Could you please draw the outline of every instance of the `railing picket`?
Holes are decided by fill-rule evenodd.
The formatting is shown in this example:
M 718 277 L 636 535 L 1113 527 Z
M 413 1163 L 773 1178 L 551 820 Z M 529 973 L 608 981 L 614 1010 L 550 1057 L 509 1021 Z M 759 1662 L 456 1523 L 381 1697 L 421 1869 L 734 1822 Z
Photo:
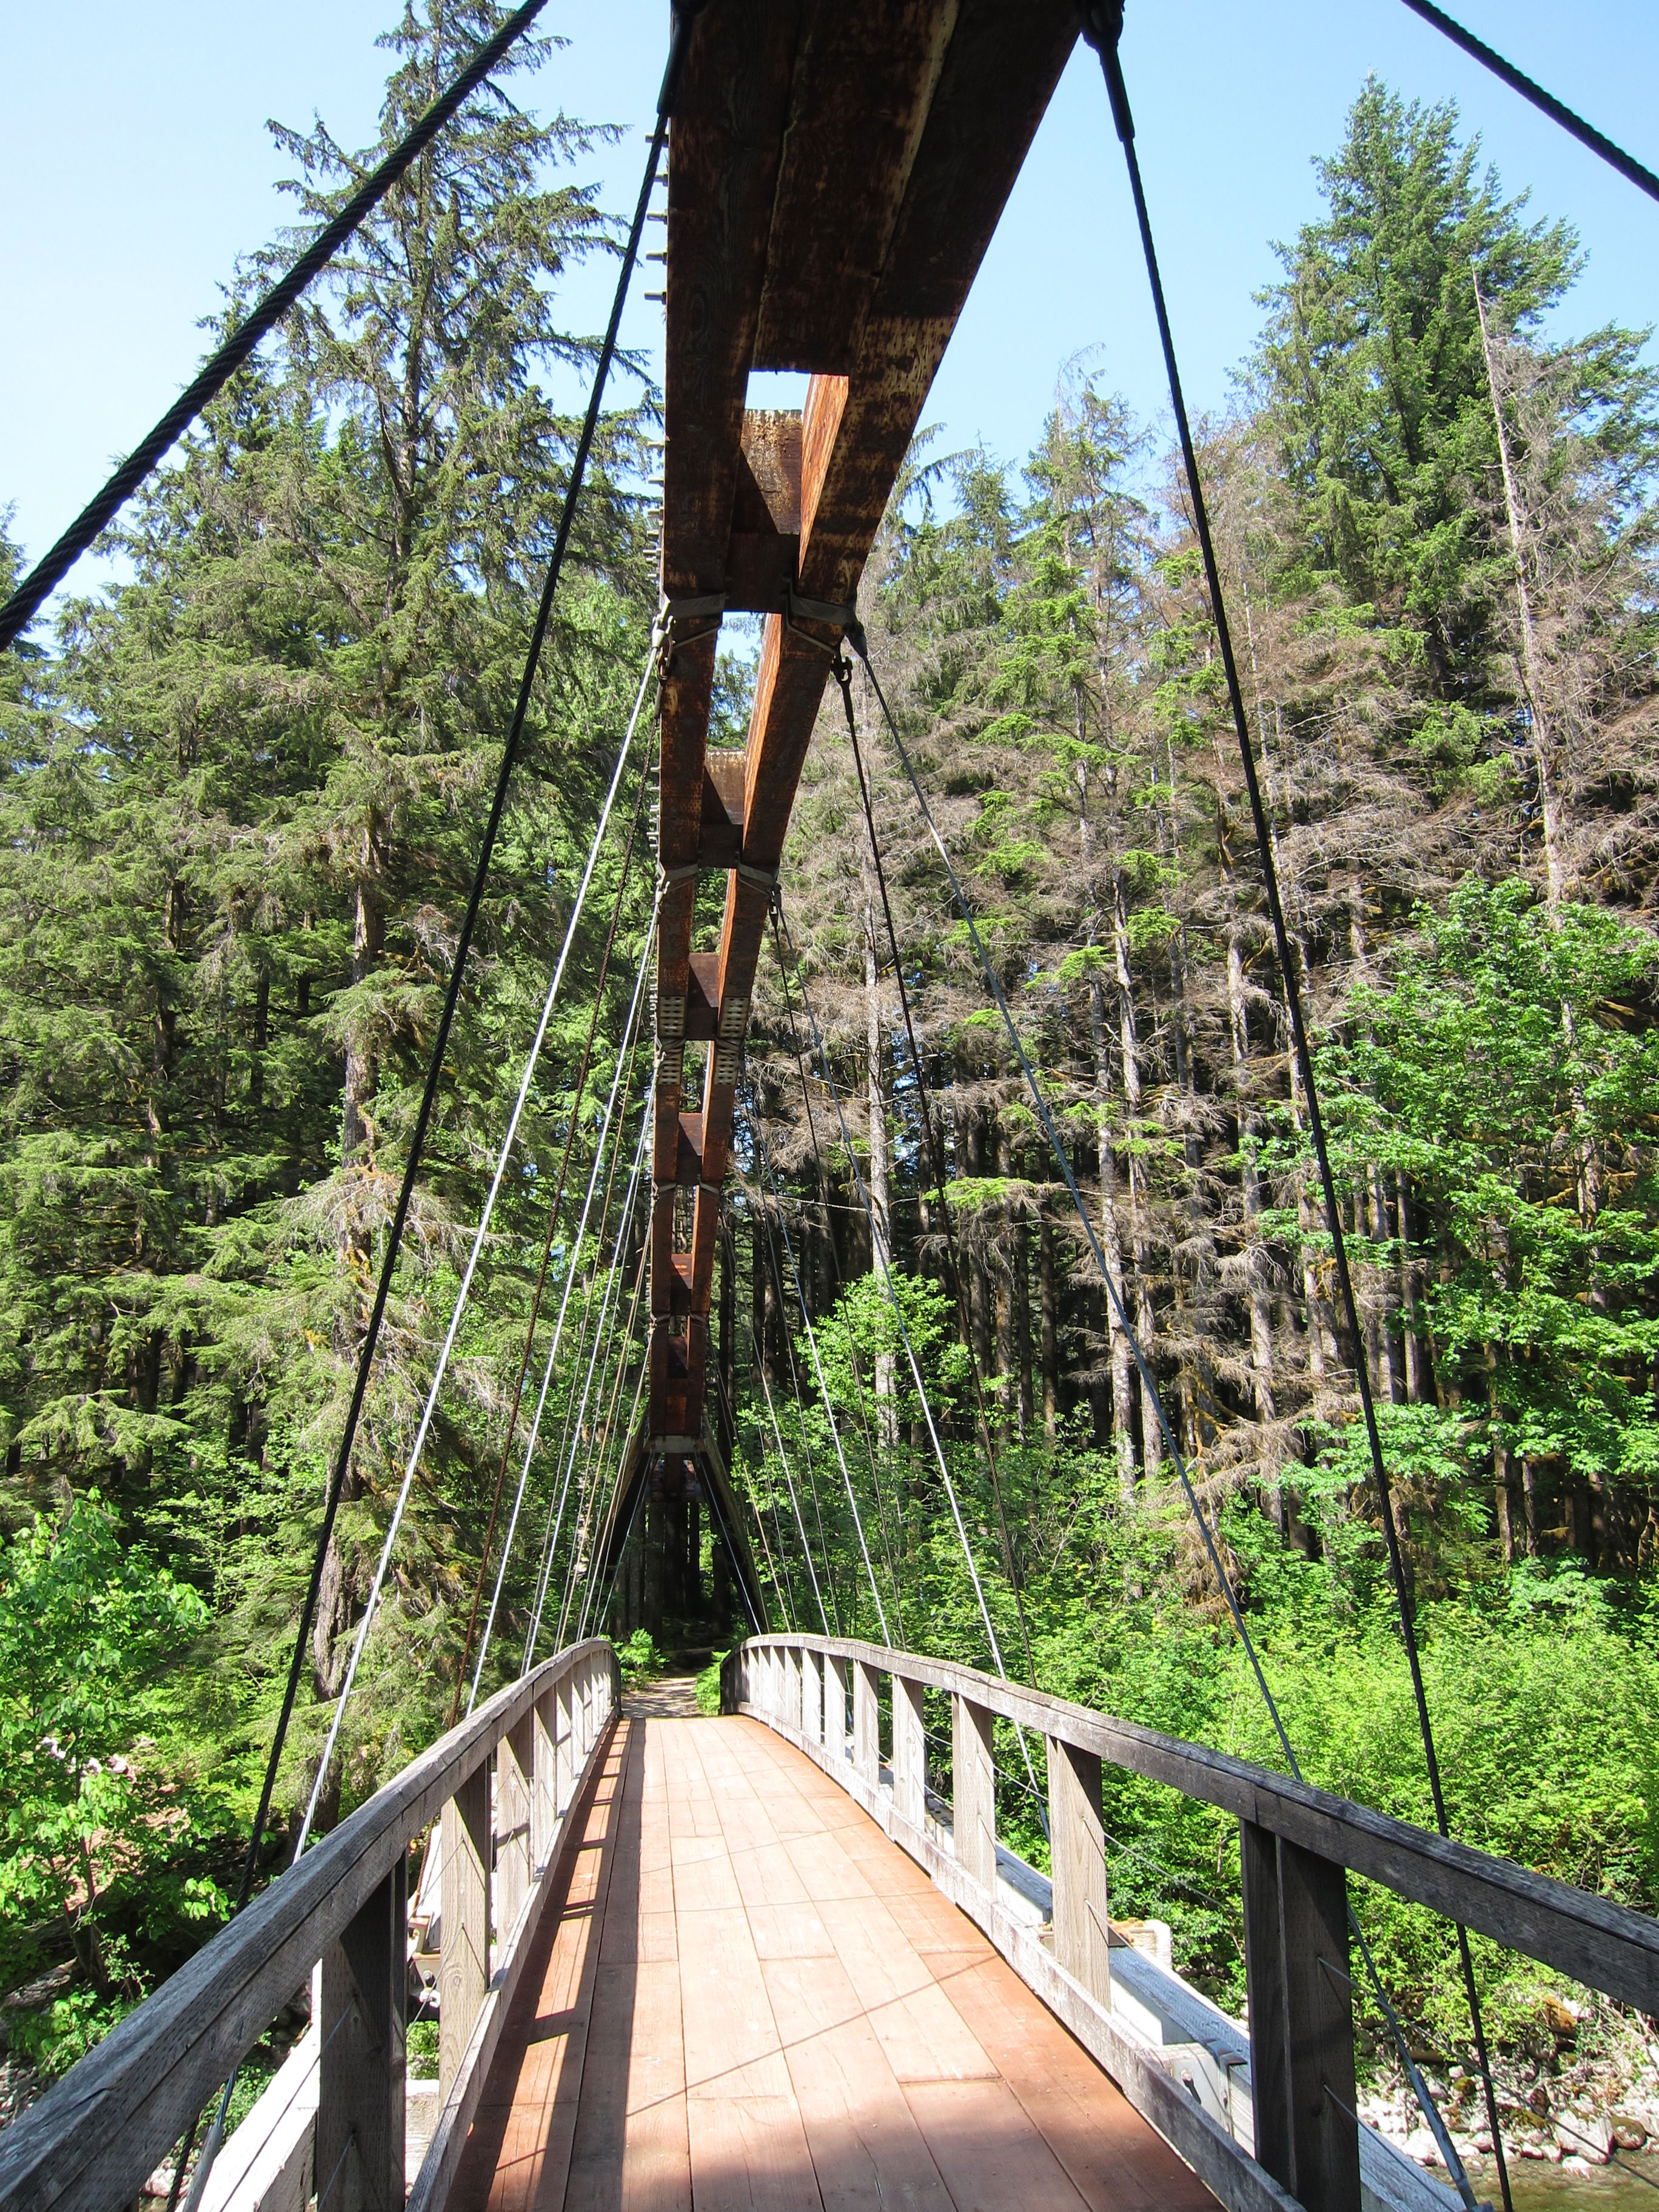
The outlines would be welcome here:
M 496 1923 L 498 1933 L 504 1941 L 515 1924 L 529 1889 L 531 1873 L 531 1798 L 530 1775 L 533 1763 L 532 1715 L 526 1714 L 502 1738 L 498 1747 L 495 1812 Z
M 556 1812 L 562 1818 L 570 1802 L 580 1763 L 575 1751 L 578 1701 L 577 1689 L 574 1670 L 557 1684 L 555 1695 L 556 1769 Z
M 854 1765 L 860 1778 L 872 1790 L 878 1788 L 879 1778 L 879 1720 L 877 1668 L 855 1660 L 853 1674 L 854 1736 Z
M 1249 1821 L 1240 1822 L 1256 2158 L 1310 2212 L 1360 2212 L 1360 2183 L 1345 1870 Z
M 837 1769 L 846 1761 L 848 1741 L 847 1716 L 848 1685 L 848 1663 L 838 1656 L 826 1655 L 823 1662 L 824 1718 L 824 1747 Z
M 801 1684 L 802 1698 L 801 1735 L 809 1742 L 821 1747 L 824 1740 L 824 1715 L 823 1686 L 820 1660 L 815 1655 L 804 1651 L 801 1655 Z
M 321 1978 L 321 2052 L 314 2170 L 322 2186 L 337 2172 L 332 2202 L 361 2207 L 362 2212 L 401 2212 L 404 2193 L 406 1991 L 406 1859 L 401 1856 L 334 1945 L 324 1954 Z
M 1109 2002 L 1109 1897 L 1103 1852 L 1100 1759 L 1051 1737 L 1047 1739 L 1053 1893 L 1054 1950 L 1057 1963 L 1103 2005 Z
M 459 2072 L 488 1986 L 489 1903 L 489 1797 L 488 1761 L 482 1762 L 445 1806 L 442 1817 L 441 1935 L 440 1975 L 440 2094 L 446 2097 Z
M 994 1773 L 993 1744 L 993 1713 L 958 1694 L 952 1695 L 953 1830 L 956 1860 L 965 1874 L 987 1891 L 994 1892 L 996 1884 Z
M 550 1692 L 538 1699 L 532 1711 L 532 1735 L 530 1839 L 532 1872 L 538 1873 L 550 1857 L 556 1838 L 559 1815 L 556 1735 L 558 1723 L 556 1693 Z
M 926 1743 L 922 1686 L 895 1674 L 891 1678 L 894 1808 L 896 1814 L 919 1830 L 923 1825 L 926 1801 Z

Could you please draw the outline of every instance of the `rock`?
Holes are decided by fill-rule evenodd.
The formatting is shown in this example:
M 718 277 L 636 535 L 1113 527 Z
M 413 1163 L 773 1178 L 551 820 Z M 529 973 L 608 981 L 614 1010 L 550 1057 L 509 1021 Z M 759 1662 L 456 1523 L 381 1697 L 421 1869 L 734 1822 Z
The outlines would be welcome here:
M 1564 2155 L 1589 2160 L 1598 2165 L 1608 2162 L 1614 2145 L 1613 2130 L 1607 2114 L 1599 2112 L 1588 2117 L 1574 2110 L 1558 2115 L 1554 2124 L 1555 2138 Z
M 1419 2126 L 1408 2135 L 1403 2147 L 1406 2155 L 1422 2166 L 1438 2166 L 1443 2163 L 1439 2148 L 1431 2130 L 1425 2126 Z
M 1628 2115 L 1615 2112 L 1610 2115 L 1610 2122 L 1615 2143 L 1621 2150 L 1639 2151 L 1648 2142 L 1648 2130 L 1640 2121 Z
M 1547 2148 L 1541 2140 L 1534 2136 L 1527 2136 L 1520 2139 L 1516 2147 L 1522 2158 L 1529 2160 L 1540 2160 L 1553 2155 L 1553 2148 Z
M 1553 2036 L 1568 2040 L 1576 2035 L 1582 2018 L 1580 2009 L 1571 2002 L 1547 1994 L 1543 2000 L 1542 2009 L 1546 2023 Z

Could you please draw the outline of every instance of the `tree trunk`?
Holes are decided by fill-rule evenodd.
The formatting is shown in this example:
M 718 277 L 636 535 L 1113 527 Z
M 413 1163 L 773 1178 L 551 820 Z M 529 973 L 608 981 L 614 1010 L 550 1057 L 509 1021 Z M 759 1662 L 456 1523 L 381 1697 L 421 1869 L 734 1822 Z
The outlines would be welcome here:
M 356 897 L 352 965 L 352 985 L 360 986 L 379 965 L 384 949 L 386 913 L 382 885 L 386 863 L 384 826 L 378 809 L 371 809 L 363 834 Z M 347 1045 L 343 1106 L 341 1150 L 342 1166 L 349 1165 L 374 1130 L 368 1109 L 376 1096 L 378 1068 L 369 1024 L 358 1023 Z
M 1042 1391 L 1042 1417 L 1045 1433 L 1051 1443 L 1057 1434 L 1059 1407 L 1058 1304 L 1052 1224 L 1045 1206 L 1039 1213 L 1038 1261 L 1040 1294 L 1040 1352 Z
M 1114 1298 L 1109 1297 L 1106 1320 L 1110 1351 L 1112 1438 L 1121 1502 L 1127 1510 L 1134 1505 L 1138 1470 L 1133 1420 L 1133 1365 L 1128 1337 L 1122 1316 L 1127 1313 L 1116 1162 L 1112 1143 L 1108 1104 L 1109 1080 L 1103 994 L 1097 981 L 1091 981 L 1091 1001 L 1097 1068 L 1100 1206 L 1103 1254 Z

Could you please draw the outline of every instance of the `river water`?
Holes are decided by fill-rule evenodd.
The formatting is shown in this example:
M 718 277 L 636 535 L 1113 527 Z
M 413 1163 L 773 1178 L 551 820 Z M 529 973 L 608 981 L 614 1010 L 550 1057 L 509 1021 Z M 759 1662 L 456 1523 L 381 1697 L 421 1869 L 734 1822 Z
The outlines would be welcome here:
M 1510 2161 L 1510 2172 L 1516 2212 L 1659 2212 L 1659 2156 L 1648 2150 L 1640 2154 L 1620 2153 L 1609 2165 L 1583 2172 L 1568 2172 L 1553 2162 L 1517 2159 Z M 1472 2161 L 1470 2177 L 1478 2195 L 1498 2201 L 1496 2166 L 1490 2160 Z

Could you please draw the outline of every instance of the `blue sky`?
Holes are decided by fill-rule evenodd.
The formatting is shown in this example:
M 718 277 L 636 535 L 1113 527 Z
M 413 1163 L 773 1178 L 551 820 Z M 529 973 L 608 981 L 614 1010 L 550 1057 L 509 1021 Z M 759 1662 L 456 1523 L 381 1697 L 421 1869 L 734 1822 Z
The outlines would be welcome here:
M 0 159 L 6 222 L 0 255 L 8 340 L 0 349 L 0 496 L 28 551 L 40 552 L 187 379 L 202 347 L 197 326 L 236 262 L 287 219 L 275 185 L 285 167 L 264 127 L 268 116 L 304 127 L 319 112 L 347 143 L 371 138 L 386 61 L 373 42 L 392 13 L 392 0 L 85 1 L 79 9 L 27 9 L 10 0 L 4 26 L 10 90 Z M 1129 0 L 1124 62 L 1190 404 L 1219 407 L 1259 321 L 1251 295 L 1274 274 L 1270 240 L 1290 236 L 1318 207 L 1311 158 L 1337 144 L 1346 109 L 1369 70 L 1413 98 L 1455 97 L 1510 192 L 1531 185 L 1534 210 L 1577 224 L 1591 260 L 1565 316 L 1571 327 L 1659 322 L 1659 210 L 1391 0 Z M 1095 58 L 1079 46 L 1006 213 L 926 412 L 951 446 L 981 441 L 1003 459 L 1021 459 L 1039 432 L 1062 363 L 1084 351 L 1142 416 L 1158 416 L 1165 396 L 1123 174 Z M 1650 165 L 1659 167 L 1659 9 L 1649 0 L 1461 0 L 1461 18 Z M 660 0 L 550 0 L 543 23 L 568 40 L 529 94 L 538 108 L 629 125 L 627 137 L 584 167 L 612 210 L 631 204 L 661 65 L 667 11 Z M 612 276 L 598 265 L 567 289 L 568 325 L 601 326 Z M 660 320 L 635 291 L 624 336 L 647 351 L 660 345 Z

